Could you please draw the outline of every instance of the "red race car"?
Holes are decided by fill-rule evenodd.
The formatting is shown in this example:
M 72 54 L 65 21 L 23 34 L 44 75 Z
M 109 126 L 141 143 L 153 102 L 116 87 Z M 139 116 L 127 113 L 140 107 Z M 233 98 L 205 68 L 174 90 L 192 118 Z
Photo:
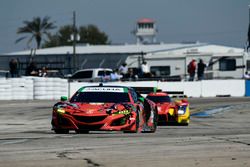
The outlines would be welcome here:
M 179 125 L 188 125 L 190 121 L 190 117 L 189 104 L 187 100 L 186 99 L 178 100 L 177 100 L 173 102 L 172 101 L 168 94 L 163 92 L 157 92 L 153 93 L 149 93 L 146 97 L 156 103 L 159 117 L 158 122 L 159 124 L 163 124 L 176 123 Z
M 155 103 L 143 97 L 132 88 L 120 86 L 105 86 L 102 85 L 98 86 L 88 86 L 80 88 L 71 98 L 68 102 L 66 97 L 62 97 L 60 102 L 56 103 L 53 108 L 52 117 L 52 129 L 57 133 L 69 133 L 70 130 L 73 130 L 78 133 L 87 133 L 90 131 L 112 131 L 135 132 L 155 132 L 157 125 L 157 114 L 156 107 Z

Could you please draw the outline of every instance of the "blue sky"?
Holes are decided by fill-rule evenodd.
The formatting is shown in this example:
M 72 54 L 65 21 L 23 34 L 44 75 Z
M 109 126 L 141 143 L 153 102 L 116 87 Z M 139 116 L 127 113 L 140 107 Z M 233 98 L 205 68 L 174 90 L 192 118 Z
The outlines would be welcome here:
M 157 35 L 157 41 L 160 42 L 170 43 L 186 41 L 197 41 L 239 47 L 243 47 L 247 39 L 247 35 L 249 20 L 249 8 L 250 0 L 41 0 L 1 0 L 0 5 L 0 53 L 19 51 L 27 49 L 26 40 L 15 45 L 15 40 L 22 36 L 16 34 L 17 28 L 23 26 L 23 20 L 31 20 L 37 16 L 42 17 L 47 16 L 51 17 L 51 21 L 55 21 L 57 27 L 68 24 L 72 24 L 73 11 L 76 11 L 77 21 L 78 26 L 82 25 L 95 24 L 108 35 L 112 43 L 136 43 L 135 37 L 131 33 L 135 26 L 137 20 L 141 18 L 150 18 L 155 20 L 159 31 Z

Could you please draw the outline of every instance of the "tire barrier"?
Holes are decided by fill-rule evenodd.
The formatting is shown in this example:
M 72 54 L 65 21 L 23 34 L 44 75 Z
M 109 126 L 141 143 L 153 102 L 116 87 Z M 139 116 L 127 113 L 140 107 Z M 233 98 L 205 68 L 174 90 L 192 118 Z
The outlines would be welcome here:
M 10 84 L 9 80 L 8 80 L 4 78 L 0 78 L 0 100 L 11 100 L 12 98 L 12 91 L 11 93 L 12 88 Z
M 33 89 L 34 85 L 33 84 L 33 80 L 24 78 L 12 78 L 8 79 L 10 83 L 11 87 L 11 99 L 14 100 L 33 100 Z
M 68 96 L 68 83 L 66 79 L 54 78 L 31 77 L 23 77 L 21 78 L 0 78 L 0 100 L 35 100 L 33 99 L 42 100 L 59 100 L 61 96 Z
M 46 99 L 52 100 L 56 100 L 60 99 L 61 96 L 67 96 L 68 94 L 68 84 L 67 80 L 58 78 L 47 78 L 35 77 L 37 78 L 33 78 L 34 82 L 34 99 L 41 100 L 48 100 Z

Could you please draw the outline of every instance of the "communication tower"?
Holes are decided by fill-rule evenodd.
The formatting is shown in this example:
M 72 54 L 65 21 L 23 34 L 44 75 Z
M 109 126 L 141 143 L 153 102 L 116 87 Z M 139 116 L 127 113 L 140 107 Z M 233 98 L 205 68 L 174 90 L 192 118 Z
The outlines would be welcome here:
M 135 34 L 137 39 L 137 44 L 147 44 L 156 43 L 156 32 L 157 34 L 156 26 L 154 20 L 148 18 L 144 18 L 139 20 L 138 19 L 136 26 Z

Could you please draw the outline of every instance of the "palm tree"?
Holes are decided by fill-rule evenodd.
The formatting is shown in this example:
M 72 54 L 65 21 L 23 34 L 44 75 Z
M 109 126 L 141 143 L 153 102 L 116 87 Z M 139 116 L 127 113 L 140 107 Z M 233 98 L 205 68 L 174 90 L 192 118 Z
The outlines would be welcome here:
M 47 16 L 42 19 L 40 17 L 36 17 L 31 21 L 24 21 L 25 26 L 18 28 L 17 33 L 18 34 L 31 34 L 31 36 L 28 41 L 27 43 L 28 47 L 29 45 L 33 39 L 35 39 L 37 44 L 37 48 L 39 49 L 41 45 L 41 40 L 42 42 L 43 36 L 44 34 L 48 35 L 49 34 L 49 30 L 56 28 L 54 25 L 54 22 L 49 22 L 50 17 Z M 24 36 L 16 40 L 16 43 L 24 39 L 28 38 L 28 36 Z

